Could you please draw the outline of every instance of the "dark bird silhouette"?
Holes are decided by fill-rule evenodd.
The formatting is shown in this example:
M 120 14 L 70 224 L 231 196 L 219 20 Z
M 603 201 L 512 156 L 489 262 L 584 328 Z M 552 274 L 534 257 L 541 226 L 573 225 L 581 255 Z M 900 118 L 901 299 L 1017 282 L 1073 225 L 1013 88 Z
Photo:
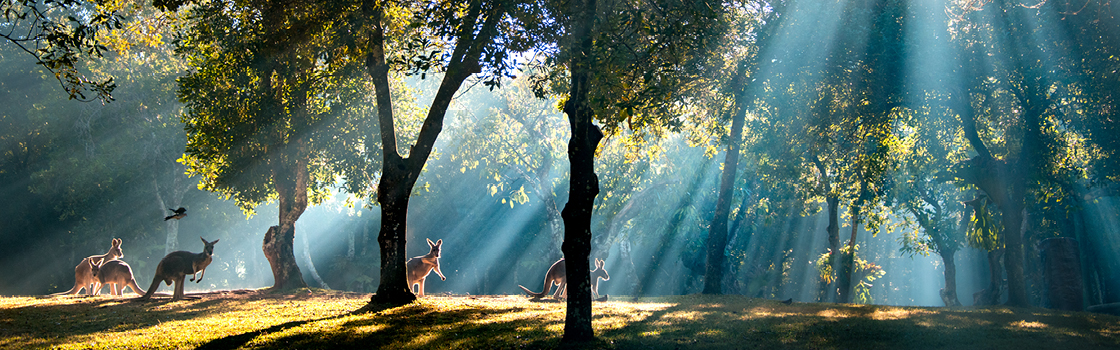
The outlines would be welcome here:
M 173 214 L 164 218 L 165 221 L 172 219 L 178 219 L 176 220 L 183 218 L 187 216 L 186 212 L 186 208 L 182 207 L 177 208 L 179 209 L 169 209 Z
M 791 299 L 788 299 L 780 302 L 787 305 L 788 305 L 792 303 L 793 302 L 793 298 L 789 298 Z

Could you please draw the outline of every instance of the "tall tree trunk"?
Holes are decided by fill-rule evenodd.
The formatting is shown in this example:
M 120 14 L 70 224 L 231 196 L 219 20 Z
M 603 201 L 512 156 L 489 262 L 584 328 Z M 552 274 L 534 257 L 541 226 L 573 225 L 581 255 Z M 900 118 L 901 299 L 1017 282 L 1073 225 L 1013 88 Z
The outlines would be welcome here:
M 826 229 L 828 234 L 828 240 L 830 252 L 829 259 L 829 264 L 832 268 L 832 272 L 834 276 L 838 275 L 841 268 L 840 263 L 840 259 L 841 255 L 840 248 L 838 213 L 839 207 L 839 198 L 835 196 L 829 196 L 825 198 L 828 207 L 829 223 Z M 825 287 L 826 291 L 823 302 L 832 302 L 837 300 L 838 294 L 837 284 L 838 278 L 833 278 L 832 282 Z
M 288 145 L 296 150 L 279 150 L 273 160 L 272 176 L 279 203 L 279 225 L 270 227 L 265 236 L 262 246 L 262 250 L 272 269 L 274 277 L 274 285 L 269 291 L 278 292 L 307 287 L 295 259 L 294 250 L 295 222 L 307 208 L 307 192 L 309 179 L 308 160 L 305 154 L 306 145 L 298 140 L 296 145 Z
M 856 251 L 855 247 L 860 219 L 860 212 L 861 204 L 855 201 L 850 209 L 851 213 L 850 225 L 851 229 L 850 239 L 848 243 L 848 253 L 842 255 L 842 268 L 839 272 L 838 282 L 839 296 L 838 302 L 843 303 L 851 303 L 852 283 L 853 274 L 855 266 L 854 262 Z
M 594 339 L 592 324 L 591 286 L 589 263 L 592 236 L 590 226 L 595 196 L 599 194 L 599 183 L 594 167 L 595 152 L 603 136 L 599 127 L 593 124 L 594 112 L 589 104 L 590 80 L 593 61 L 591 57 L 593 29 L 596 10 L 596 0 L 573 0 L 570 4 L 572 19 L 568 50 L 571 57 L 568 63 L 571 74 L 571 85 L 568 98 L 563 107 L 570 123 L 571 133 L 567 151 L 570 163 L 569 200 L 562 212 L 565 225 L 565 238 L 562 248 L 567 264 L 568 297 L 564 332 L 562 343 L 568 344 L 588 342 Z
M 746 68 L 746 63 L 741 63 L 735 78 L 738 91 L 735 96 L 735 103 L 736 109 L 732 119 L 731 129 L 727 147 L 716 206 L 708 235 L 703 294 L 722 294 L 723 271 L 728 234 L 728 220 L 733 193 L 733 184 L 736 178 L 740 154 L 741 136 L 747 107 L 745 90 Z

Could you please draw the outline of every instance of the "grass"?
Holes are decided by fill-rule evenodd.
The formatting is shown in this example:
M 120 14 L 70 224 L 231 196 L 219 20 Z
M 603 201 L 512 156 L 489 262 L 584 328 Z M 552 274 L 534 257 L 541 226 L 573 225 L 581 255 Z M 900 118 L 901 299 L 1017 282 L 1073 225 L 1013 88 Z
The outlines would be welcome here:
M 137 348 L 168 349 L 303 348 L 318 349 L 363 348 L 422 349 L 431 348 L 558 348 L 563 329 L 564 303 L 532 302 L 521 296 L 472 297 L 430 297 L 406 306 L 354 313 L 367 304 L 368 295 L 322 291 L 292 295 L 264 295 L 251 291 L 211 293 L 198 300 L 137 302 L 108 296 L 39 298 L 35 297 L 0 298 L 0 349 L 130 349 Z M 643 298 L 640 302 L 618 301 L 595 303 L 593 325 L 599 340 L 583 347 L 599 349 L 751 349 L 920 349 L 965 348 L 971 349 L 1120 348 L 1120 317 L 1077 312 L 1070 313 L 1036 308 L 938 308 L 798 303 L 787 305 L 775 301 L 734 296 L 690 296 Z

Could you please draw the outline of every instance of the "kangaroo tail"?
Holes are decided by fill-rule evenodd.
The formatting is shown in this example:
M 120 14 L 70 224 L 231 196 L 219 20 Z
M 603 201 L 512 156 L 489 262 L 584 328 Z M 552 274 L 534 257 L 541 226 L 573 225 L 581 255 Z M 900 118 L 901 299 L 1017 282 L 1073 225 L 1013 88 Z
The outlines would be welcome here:
M 132 289 L 134 293 L 141 295 L 145 295 L 146 293 L 145 291 L 139 288 L 135 281 L 135 279 L 130 279 L 126 284 L 126 286 Z M 123 288 L 122 286 L 121 293 L 123 296 Z
M 534 298 L 540 298 L 544 296 L 547 292 L 547 289 L 543 292 L 539 293 L 535 293 L 530 290 L 527 288 L 521 285 L 519 285 L 520 288 L 524 290 L 525 293 Z
M 143 292 L 138 289 L 136 290 L 138 294 L 143 293 L 143 295 L 136 300 L 149 300 L 154 293 L 158 288 L 159 284 L 161 280 L 158 275 L 157 276 L 153 276 L 153 280 L 151 285 L 147 291 Z
M 76 284 L 75 285 L 72 289 L 68 291 L 51 294 L 49 295 L 53 296 L 68 295 L 78 294 L 79 292 L 83 287 Z

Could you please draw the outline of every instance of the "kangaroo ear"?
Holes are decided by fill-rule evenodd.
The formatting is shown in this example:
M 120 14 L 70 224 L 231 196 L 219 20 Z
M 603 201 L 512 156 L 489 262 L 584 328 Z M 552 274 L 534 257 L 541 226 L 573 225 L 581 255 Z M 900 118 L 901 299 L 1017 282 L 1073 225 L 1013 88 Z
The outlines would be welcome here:
M 428 244 L 430 247 L 434 247 L 436 244 L 431 241 L 430 238 L 426 238 L 426 240 Z
M 435 244 L 437 246 L 441 246 L 442 244 L 442 239 L 438 239 Z

